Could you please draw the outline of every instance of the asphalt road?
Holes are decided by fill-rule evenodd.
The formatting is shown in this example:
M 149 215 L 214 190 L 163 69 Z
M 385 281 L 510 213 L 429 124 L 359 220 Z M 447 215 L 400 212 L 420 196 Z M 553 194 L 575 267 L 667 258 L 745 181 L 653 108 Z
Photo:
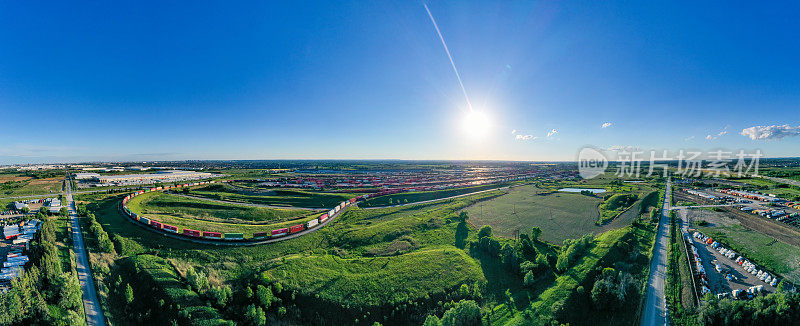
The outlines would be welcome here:
M 651 261 L 650 272 L 648 279 L 647 295 L 641 323 L 641 326 L 668 325 L 665 292 L 665 283 L 667 272 L 667 249 L 669 245 L 669 216 L 671 192 L 671 177 L 666 184 L 665 197 L 662 212 L 657 231 L 656 242 L 653 251 L 653 257 Z
M 73 199 L 70 182 L 68 180 L 66 188 L 66 199 L 68 206 L 70 219 L 72 227 L 73 243 L 74 251 L 76 256 L 77 270 L 80 284 L 83 294 L 83 300 L 86 319 L 88 325 L 105 326 L 105 318 L 97 294 L 89 263 L 88 257 L 80 227 L 77 217 L 75 204 Z

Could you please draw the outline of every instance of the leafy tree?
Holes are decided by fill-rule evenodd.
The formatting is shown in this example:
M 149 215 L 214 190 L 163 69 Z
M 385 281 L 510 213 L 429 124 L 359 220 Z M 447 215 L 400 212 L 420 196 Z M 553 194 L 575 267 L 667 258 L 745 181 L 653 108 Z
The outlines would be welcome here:
M 488 225 L 483 225 L 479 230 L 478 234 L 478 238 L 489 237 L 493 236 L 492 235 L 492 227 Z
M 232 291 L 230 286 L 222 286 L 220 287 L 212 287 L 210 290 L 210 294 L 213 299 L 217 305 L 223 308 L 227 305 L 232 296 Z
M 523 281 L 524 285 L 528 287 L 532 287 L 535 283 L 536 278 L 533 272 L 534 271 L 528 271 L 525 275 Z
M 537 241 L 542 232 L 541 228 L 537 226 L 536 226 L 531 229 L 531 233 L 530 237 L 533 241 Z
M 266 324 L 266 316 L 263 309 L 255 304 L 251 304 L 246 308 L 245 318 L 250 325 L 258 326 L 262 326 Z
M 67 207 L 61 207 L 59 211 L 59 215 L 63 217 L 67 217 L 68 215 L 68 211 Z
M 455 235 L 455 246 L 458 248 L 462 249 L 464 248 L 466 243 L 465 242 L 468 235 L 469 230 L 465 221 L 464 223 L 463 221 L 458 223 L 456 228 Z
M 199 293 L 205 293 L 209 285 L 208 280 L 205 274 L 201 271 L 197 271 L 191 267 L 187 270 L 186 277 L 187 281 L 193 289 Z
M 125 299 L 126 303 L 130 305 L 134 300 L 134 293 L 132 288 L 130 284 L 126 284 L 125 295 Z
M 265 307 L 268 308 L 270 307 L 275 298 L 270 288 L 266 287 L 262 285 L 257 285 L 256 295 L 260 304 Z
M 469 300 L 462 300 L 458 302 L 451 308 L 445 312 L 440 321 L 442 326 L 481 326 L 481 313 L 480 308 L 475 301 Z
M 434 315 L 428 315 L 423 324 L 423 326 L 440 326 L 442 325 L 438 317 Z

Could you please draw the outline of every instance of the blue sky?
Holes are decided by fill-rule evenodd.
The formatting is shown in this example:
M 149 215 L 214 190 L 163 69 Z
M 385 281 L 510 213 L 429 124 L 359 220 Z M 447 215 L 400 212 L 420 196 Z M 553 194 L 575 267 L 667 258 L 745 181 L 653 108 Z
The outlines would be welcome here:
M 525 1 L 521 2 L 433 1 L 427 3 L 443 34 L 475 110 L 484 111 L 491 129 L 477 138 L 461 126 L 468 109 L 440 41 L 420 1 L 193 3 L 139 1 L 135 2 L 35 3 L 21 1 L 0 3 L 0 163 L 100 160 L 337 158 L 572 160 L 584 144 L 602 148 L 634 146 L 644 149 L 760 149 L 768 156 L 800 156 L 800 43 L 797 38 L 799 9 L 795 3 L 685 2 Z

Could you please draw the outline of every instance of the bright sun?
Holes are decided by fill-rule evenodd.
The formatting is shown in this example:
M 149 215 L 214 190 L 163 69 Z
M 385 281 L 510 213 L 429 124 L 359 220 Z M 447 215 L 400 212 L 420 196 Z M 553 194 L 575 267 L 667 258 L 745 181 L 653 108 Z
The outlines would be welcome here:
M 487 115 L 483 112 L 474 110 L 465 115 L 462 122 L 462 126 L 466 134 L 473 138 L 479 139 L 484 138 L 488 133 L 490 129 L 491 125 Z

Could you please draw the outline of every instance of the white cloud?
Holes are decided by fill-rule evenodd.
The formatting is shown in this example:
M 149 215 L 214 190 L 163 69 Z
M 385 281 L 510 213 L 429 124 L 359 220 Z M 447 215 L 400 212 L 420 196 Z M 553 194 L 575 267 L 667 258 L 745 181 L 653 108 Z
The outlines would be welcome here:
M 781 139 L 785 137 L 791 137 L 800 136 L 800 126 L 796 127 L 792 127 L 788 125 L 773 125 L 769 126 L 756 126 L 748 128 L 742 130 L 741 135 L 749 137 L 753 140 L 774 140 Z
M 531 140 L 535 140 L 539 138 L 529 134 L 525 135 L 517 134 L 515 138 L 517 140 L 524 141 Z
M 516 134 L 517 132 L 516 128 L 515 130 L 514 128 L 511 132 L 511 134 Z
M 685 137 L 685 141 L 687 141 L 687 142 L 692 140 L 696 137 L 694 136 L 690 136 L 686 138 Z
M 728 133 L 727 131 L 723 131 L 721 132 L 720 132 L 716 135 L 719 136 L 717 137 L 722 136 Z
M 547 133 L 547 137 L 550 137 L 555 134 L 559 132 L 555 129 L 553 129 Z
M 608 148 L 605 150 L 615 152 L 622 151 L 631 152 L 635 151 L 639 151 L 640 149 L 639 147 L 628 145 L 629 146 L 617 145 L 613 145 Z
M 602 124 L 601 128 L 607 128 L 611 126 L 613 124 L 609 122 L 606 122 Z
M 704 138 L 707 140 L 714 140 L 718 137 L 713 137 L 713 136 L 709 134 Z

